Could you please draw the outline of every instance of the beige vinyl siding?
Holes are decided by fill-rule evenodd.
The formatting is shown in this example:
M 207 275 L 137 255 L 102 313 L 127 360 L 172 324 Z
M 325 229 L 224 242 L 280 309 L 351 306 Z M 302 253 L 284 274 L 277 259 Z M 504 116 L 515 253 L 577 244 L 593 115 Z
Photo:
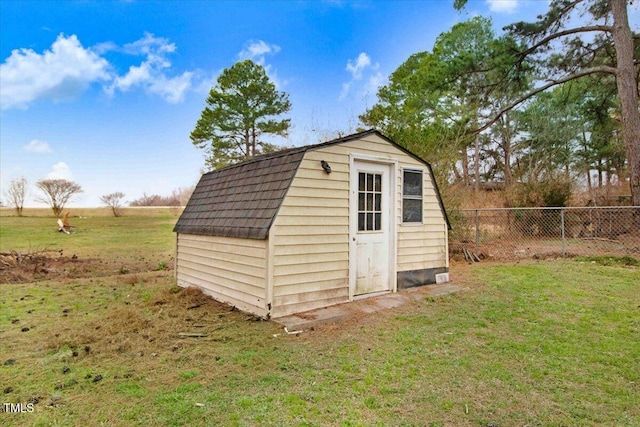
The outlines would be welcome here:
M 266 274 L 267 240 L 242 239 L 225 237 L 199 236 L 180 233 L 177 238 L 176 271 L 176 277 L 178 285 L 199 287 L 206 293 L 218 300 L 234 305 L 243 310 L 260 315 L 266 315 Z
M 377 136 L 372 135 L 365 138 L 308 151 L 302 161 L 270 232 L 273 246 L 273 307 L 272 316 L 277 317 L 347 301 L 349 297 L 349 194 L 350 154 L 386 159 L 397 162 L 396 181 L 397 267 L 397 271 L 442 267 L 447 265 L 446 248 L 446 226 L 428 170 L 425 165 Z M 423 210 L 424 224 L 407 226 L 401 225 L 402 181 L 402 168 L 422 169 L 425 188 Z M 332 169 L 332 174 L 326 174 L 320 166 L 321 159 L 327 161 Z
M 446 250 L 447 240 L 447 225 L 438 201 L 434 185 L 426 165 L 375 135 L 371 135 L 360 140 L 352 141 L 341 145 L 344 149 L 361 154 L 397 160 L 398 167 L 396 171 L 396 198 L 397 208 L 396 213 L 397 235 L 397 271 L 406 271 L 441 267 L 448 266 L 448 258 Z M 402 224 L 402 169 L 422 170 L 423 174 L 423 224 Z
M 448 266 L 446 247 L 447 241 L 447 229 L 427 166 L 374 134 L 361 139 L 323 146 L 307 151 L 298 168 L 269 232 L 268 240 L 259 240 L 177 234 L 176 276 L 179 286 L 197 286 L 217 299 L 234 305 L 243 310 L 263 316 L 278 317 L 349 301 L 349 286 L 349 213 L 350 173 L 351 155 L 385 159 L 396 165 L 394 195 L 396 203 L 394 207 L 397 236 L 395 242 L 396 272 Z M 424 186 L 423 203 L 423 224 L 402 224 L 402 168 L 409 168 L 423 171 Z M 332 169 L 332 174 L 326 174 L 319 164 L 321 160 L 327 161 Z
M 349 297 L 348 269 L 349 247 L 349 155 L 338 145 L 307 152 L 299 167 L 271 230 L 273 241 L 273 308 L 272 315 L 276 317 L 348 301 Z M 332 173 L 327 175 L 320 166 L 321 159 L 331 164 Z
M 448 266 L 447 243 L 447 225 L 439 204 L 433 183 L 426 167 L 416 164 L 415 168 L 423 171 L 423 224 L 402 224 L 402 167 L 398 174 L 398 191 L 399 195 L 398 204 L 398 253 L 397 257 L 398 271 L 407 271 L 443 267 Z M 403 165 L 404 168 L 414 168 L 415 165 Z

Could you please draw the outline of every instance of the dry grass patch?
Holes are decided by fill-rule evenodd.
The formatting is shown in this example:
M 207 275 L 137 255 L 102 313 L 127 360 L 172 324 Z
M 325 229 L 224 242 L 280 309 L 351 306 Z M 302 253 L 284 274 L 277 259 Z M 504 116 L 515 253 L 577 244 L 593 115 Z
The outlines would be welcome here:
M 104 357 L 142 357 L 149 354 L 153 355 L 179 350 L 185 341 L 181 333 L 203 335 L 204 341 L 216 338 L 216 332 L 226 326 L 228 316 L 234 321 L 253 318 L 228 306 L 218 303 L 195 288 L 180 288 L 173 285 L 168 273 L 149 273 L 117 277 L 113 286 L 106 279 L 92 290 L 90 298 L 94 297 L 100 301 L 78 309 L 66 308 L 61 311 L 65 321 L 47 325 L 45 345 L 48 351 L 57 352 L 70 348 L 73 357 L 82 357 L 90 355 Z M 85 286 L 96 286 L 89 281 Z M 110 300 L 106 305 L 104 299 Z
M 223 348 L 218 354 L 196 350 L 201 346 L 211 348 L 211 344 L 236 340 L 235 334 L 242 325 L 254 318 L 213 300 L 196 289 L 177 288 L 167 271 L 108 278 L 80 279 L 68 283 L 42 282 L 36 285 L 26 284 L 2 285 L 0 325 L 2 329 L 2 353 L 4 357 L 1 361 L 3 400 L 11 402 L 37 402 L 35 407 L 42 420 L 63 419 L 70 415 L 74 421 L 70 425 L 95 422 L 87 408 L 99 408 L 105 420 L 122 420 L 122 409 L 134 404 L 135 398 L 155 394 L 153 390 L 177 388 L 194 374 L 184 374 L 192 360 L 199 364 L 213 362 L 229 355 Z M 181 337 L 180 333 L 191 333 L 202 337 Z M 19 418 L 6 418 L 10 425 Z M 23 418 L 31 414 L 18 414 Z

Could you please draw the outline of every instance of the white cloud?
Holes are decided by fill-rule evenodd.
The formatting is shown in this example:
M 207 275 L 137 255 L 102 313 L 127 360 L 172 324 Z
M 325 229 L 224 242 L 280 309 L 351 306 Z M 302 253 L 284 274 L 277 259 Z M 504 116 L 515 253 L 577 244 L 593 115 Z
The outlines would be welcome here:
M 352 82 L 342 83 L 342 88 L 341 92 L 339 96 L 339 100 L 342 100 L 346 98 L 351 88 L 352 84 Z
M 35 139 L 32 140 L 26 145 L 23 148 L 25 151 L 33 153 L 50 153 L 53 151 L 49 144 L 45 141 Z
M 369 77 L 367 84 L 364 88 L 363 95 L 367 96 L 372 94 L 376 96 L 379 88 L 387 83 L 386 78 L 379 72 Z
M 489 5 L 490 11 L 501 13 L 501 12 L 508 13 L 513 13 L 518 6 L 518 0 L 485 0 Z
M 187 71 L 177 74 L 171 72 L 172 64 L 168 57 L 177 51 L 176 45 L 165 38 L 155 36 L 147 32 L 142 38 L 134 42 L 119 46 L 110 41 L 99 43 L 91 48 L 84 48 L 75 34 L 70 36 L 59 35 L 49 50 L 39 53 L 31 49 L 15 49 L 0 67 L 0 106 L 2 110 L 14 108 L 26 108 L 38 99 L 47 99 L 57 101 L 73 99 L 94 83 L 101 83 L 105 92 L 112 97 L 117 90 L 122 93 L 142 88 L 147 94 L 156 95 L 171 103 L 183 102 L 186 92 L 194 87 L 195 71 Z M 118 75 L 113 65 L 102 56 L 110 51 L 130 57 L 141 55 L 144 59 L 140 63 L 131 65 L 124 74 Z M 279 51 L 279 47 L 262 42 L 249 47 L 256 55 Z
M 172 53 L 176 51 L 176 47 L 174 43 L 170 43 L 168 39 L 161 37 L 156 37 L 151 33 L 145 33 L 143 38 L 131 43 L 126 44 L 122 47 L 124 52 L 135 55 L 145 55 L 155 57 L 162 56 L 167 53 Z
M 145 62 L 138 66 L 131 66 L 126 74 L 120 77 L 115 78 L 113 84 L 108 87 L 109 94 L 113 95 L 113 93 L 116 88 L 124 92 L 128 91 L 132 87 L 144 84 L 152 80 L 151 73 L 151 64 Z
M 274 55 L 281 51 L 281 47 L 275 44 L 270 44 L 262 40 L 248 42 L 247 47 L 238 54 L 238 58 L 241 60 L 249 59 L 258 64 L 264 67 L 266 73 L 270 80 L 273 82 L 278 90 L 287 84 L 287 82 L 280 79 L 277 73 L 273 68 L 271 64 L 266 64 L 266 55 Z
M 345 99 L 349 94 L 358 81 L 361 81 L 365 75 L 378 69 L 380 64 L 373 64 L 369 55 L 362 51 L 354 60 L 348 59 L 345 70 L 351 74 L 351 81 L 343 83 L 341 92 L 339 96 L 339 100 Z M 375 73 L 377 74 L 369 75 L 364 84 L 359 84 L 360 88 L 357 92 L 359 96 L 368 96 L 372 91 L 376 94 L 379 83 L 384 79 L 380 73 Z
M 362 52 L 358 56 L 355 60 L 348 60 L 346 70 L 350 72 L 354 80 L 358 80 L 362 78 L 362 73 L 366 68 L 371 66 L 371 59 L 366 53 Z
M 255 41 L 250 41 L 248 46 L 243 50 L 238 55 L 240 59 L 250 59 L 259 64 L 264 65 L 265 61 L 265 54 L 273 55 L 277 53 L 281 50 L 280 46 L 273 44 L 269 44 L 262 40 Z
M 0 67 L 0 106 L 2 110 L 13 108 L 26 108 L 37 99 L 43 98 L 58 101 L 71 99 L 86 89 L 91 83 L 109 79 L 110 64 L 91 50 L 83 47 L 75 35 L 67 37 L 61 34 L 52 45 L 50 50 L 46 50 L 41 54 L 37 53 L 31 49 L 21 49 L 13 50 L 11 54 Z
M 91 47 L 92 51 L 99 55 L 102 55 L 108 52 L 118 50 L 118 48 L 116 44 L 110 41 L 99 43 Z
M 47 179 L 58 179 L 73 180 L 73 175 L 69 167 L 66 163 L 62 162 L 58 162 L 52 166 L 52 171 L 47 174 Z
M 147 89 L 149 92 L 160 96 L 170 103 L 178 103 L 183 101 L 186 91 L 191 88 L 192 84 L 191 84 L 193 73 L 189 72 L 185 72 L 182 74 L 172 78 L 167 78 L 162 75 L 158 76 L 155 80 L 150 83 Z
M 269 78 L 274 84 L 277 90 L 281 90 L 283 88 L 288 85 L 289 81 L 285 79 L 286 80 L 281 80 L 277 72 L 273 68 L 270 64 L 264 66 L 265 70 L 266 73 Z
M 202 95 L 207 95 L 211 89 L 217 84 L 217 75 L 212 74 L 204 76 L 203 75 L 199 76 L 197 85 L 194 85 L 194 91 Z
M 122 52 L 132 55 L 143 55 L 147 58 L 138 66 L 131 66 L 126 74 L 116 77 L 111 85 L 104 89 L 109 95 L 113 95 L 116 89 L 122 92 L 126 92 L 136 87 L 140 87 L 148 93 L 157 95 L 172 103 L 183 102 L 186 91 L 192 87 L 193 72 L 185 72 L 180 75 L 172 77 L 167 76 L 166 71 L 172 64 L 167 58 L 167 54 L 176 52 L 176 45 L 163 38 L 159 38 L 147 32 L 142 39 L 123 46 Z M 112 46 L 104 45 L 108 48 L 113 48 Z

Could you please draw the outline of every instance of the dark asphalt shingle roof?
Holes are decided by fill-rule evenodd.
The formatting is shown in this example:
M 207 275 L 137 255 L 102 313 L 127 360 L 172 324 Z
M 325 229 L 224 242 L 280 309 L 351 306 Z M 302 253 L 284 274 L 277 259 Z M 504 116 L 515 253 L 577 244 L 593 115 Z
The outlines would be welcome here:
M 267 239 L 270 228 L 306 151 L 359 138 L 372 134 L 379 135 L 397 147 L 423 162 L 430 167 L 426 162 L 396 144 L 377 131 L 370 130 L 320 144 L 289 149 L 258 156 L 250 160 L 207 173 L 202 176 L 181 216 L 173 229 L 175 233 L 256 239 Z M 442 211 L 446 219 L 446 214 L 436 187 Z
M 300 149 L 296 149 L 277 155 L 268 155 L 212 172 L 203 175 L 174 229 L 175 232 L 193 234 L 256 239 L 266 239 L 272 222 L 287 191 L 305 151 Z

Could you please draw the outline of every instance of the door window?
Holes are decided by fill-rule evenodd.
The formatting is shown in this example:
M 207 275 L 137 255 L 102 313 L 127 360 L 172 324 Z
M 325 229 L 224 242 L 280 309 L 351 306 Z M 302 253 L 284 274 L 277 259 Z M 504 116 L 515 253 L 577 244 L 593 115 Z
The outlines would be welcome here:
M 359 173 L 358 194 L 358 231 L 380 231 L 382 228 L 382 174 L 361 172 Z

